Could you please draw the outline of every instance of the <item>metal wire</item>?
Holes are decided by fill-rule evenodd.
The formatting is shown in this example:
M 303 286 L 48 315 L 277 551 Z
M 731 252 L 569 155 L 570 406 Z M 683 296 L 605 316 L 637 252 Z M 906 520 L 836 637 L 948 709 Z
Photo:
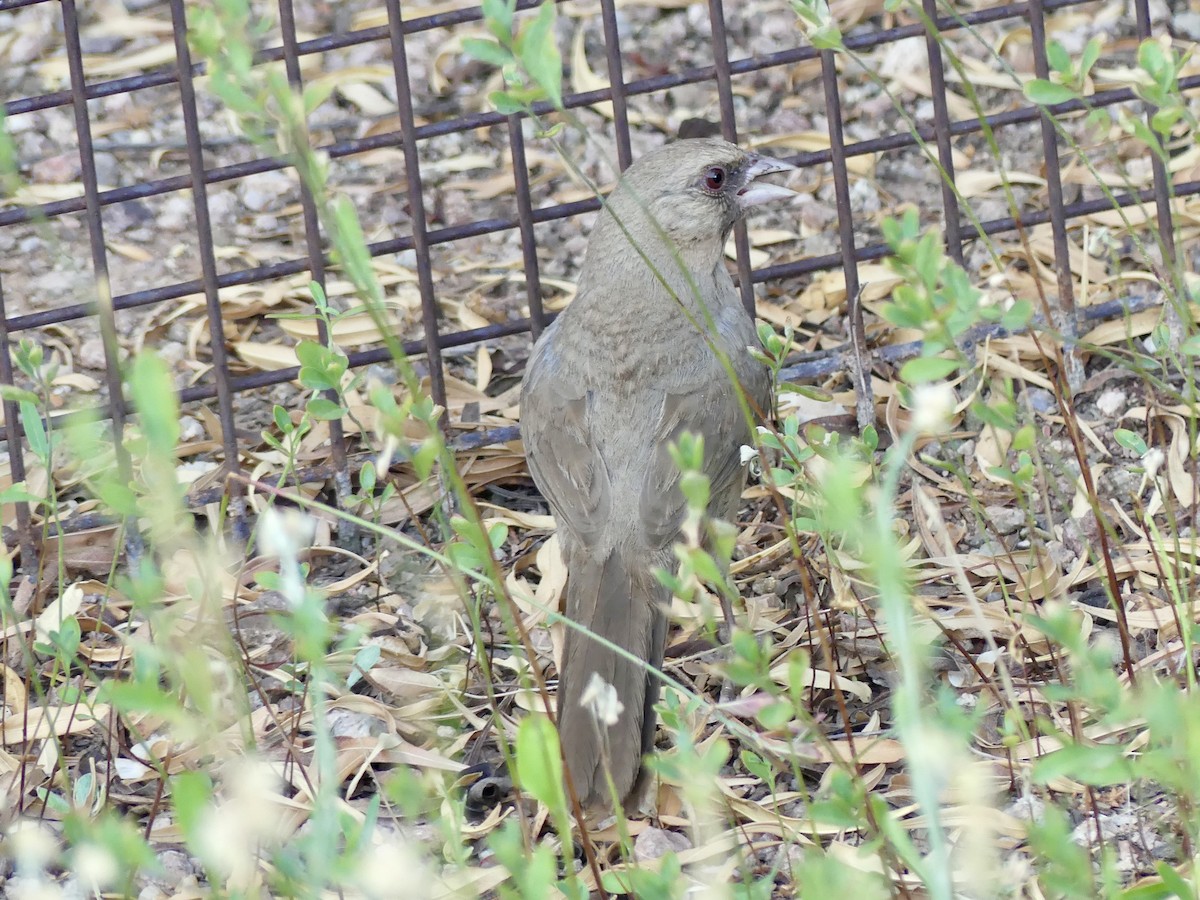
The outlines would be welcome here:
M 0 383 L 15 383 L 10 341 L 25 332 L 90 317 L 98 318 L 106 355 L 106 389 L 122 472 L 128 474 L 128 460 L 118 444 L 128 410 L 121 388 L 116 321 L 130 311 L 202 293 L 212 345 L 212 374 L 179 392 L 183 403 L 216 399 L 225 466 L 236 471 L 242 450 L 233 413 L 236 395 L 295 380 L 299 367 L 236 376 L 230 369 L 220 299 L 222 289 L 306 274 L 323 286 L 331 260 L 318 220 L 316 201 L 305 184 L 300 189 L 306 252 L 297 258 L 220 273 L 217 269 L 205 188 L 292 166 L 286 158 L 266 157 L 213 167 L 205 166 L 193 83 L 206 69 L 190 60 L 183 0 L 171 0 L 177 63 L 142 74 L 88 83 L 74 0 L 62 0 L 64 38 L 71 88 L 29 97 L 0 97 L 9 118 L 70 105 L 75 115 L 84 190 L 80 196 L 29 206 L 0 209 L 0 229 L 83 213 L 101 302 L 71 303 L 11 316 L 0 284 Z M 554 318 L 542 308 L 537 226 L 597 210 L 595 198 L 537 208 L 533 203 L 521 116 L 482 111 L 417 123 L 406 45 L 417 34 L 481 20 L 479 7 L 402 20 L 399 0 L 385 0 L 387 25 L 298 41 L 291 0 L 278 0 L 282 41 L 256 55 L 259 63 L 283 62 L 292 86 L 301 87 L 301 61 L 307 56 L 374 43 L 385 43 L 392 58 L 399 111 L 398 130 L 319 146 L 330 159 L 347 158 L 389 147 L 403 150 L 410 233 L 368 245 L 373 256 L 413 251 L 421 303 L 423 336 L 404 340 L 406 353 L 426 356 L 433 397 L 444 406 L 446 395 L 442 354 L 449 349 L 528 332 L 535 336 Z M 753 285 L 842 267 L 849 295 L 856 293 L 859 263 L 886 256 L 886 246 L 856 240 L 847 164 L 853 157 L 903 151 L 927 142 L 936 146 L 937 162 L 945 176 L 940 198 L 948 253 L 961 263 L 964 243 L 976 236 L 964 226 L 954 185 L 953 140 L 988 129 L 1039 122 L 1046 156 L 1048 207 L 982 223 L 981 235 L 999 235 L 1049 221 L 1053 233 L 1060 305 L 1068 316 L 1074 314 L 1065 229 L 1070 220 L 1113 207 L 1107 198 L 1065 204 L 1058 169 L 1054 119 L 1137 100 L 1129 89 L 1113 89 L 1043 110 L 1029 105 L 978 118 L 951 120 L 939 35 L 1008 19 L 1027 22 L 1032 32 L 1037 75 L 1046 78 L 1045 15 L 1089 0 L 1032 0 L 939 17 L 936 0 L 922 0 L 920 20 L 885 29 L 865 27 L 845 37 L 846 47 L 859 53 L 908 38 L 923 38 L 928 55 L 933 117 L 914 129 L 855 142 L 844 140 L 841 88 L 833 54 L 804 46 L 733 60 L 728 57 L 727 3 L 708 0 L 714 63 L 625 82 L 616 2 L 600 0 L 600 21 L 610 84 L 608 88 L 563 96 L 564 107 L 572 110 L 611 101 L 617 163 L 624 169 L 631 161 L 628 99 L 696 83 L 713 82 L 724 136 L 736 141 L 735 84 L 739 76 L 819 60 L 831 148 L 797 155 L 787 160 L 801 167 L 832 166 L 840 251 L 752 270 L 745 229 L 736 231 L 739 284 L 746 307 L 754 308 Z M 88 113 L 88 101 L 177 84 L 183 113 L 188 172 L 100 191 Z M 105 206 L 192 190 L 201 278 L 181 282 L 145 285 L 104 302 L 108 268 L 101 213 Z M 507 130 L 516 191 L 514 215 L 432 228 L 424 204 L 421 147 L 430 139 L 498 126 Z M 437 247 L 509 229 L 519 232 L 529 318 L 467 330 L 443 332 L 432 254 Z M 1165 166 L 1155 159 L 1152 188 L 1116 197 L 1116 206 L 1156 202 L 1158 229 L 1168 261 L 1175 255 L 1169 199 L 1200 193 L 1200 182 L 1172 184 Z M 315 474 L 333 480 L 339 501 L 350 495 L 350 476 L 362 462 L 349 449 L 340 422 L 331 423 L 331 464 Z M 5 399 L 3 438 L 15 445 L 25 432 L 19 405 Z M 23 561 L 35 559 L 28 507 L 18 503 L 16 520 Z M 386 348 L 349 353 L 352 367 L 388 362 Z M 1147 0 L 1134 0 L 1138 36 L 1151 36 Z M 491 437 L 467 434 L 455 438 L 457 447 L 477 447 Z M 47 0 L 0 0 L 0 11 L 16 10 Z M 24 478 L 22 455 L 9 449 L 13 479 Z M 1200 75 L 1181 80 L 1185 92 L 1200 88 Z M 56 415 L 42 425 L 61 427 L 72 415 Z M 518 0 L 518 11 L 536 7 L 539 0 Z M 534 107 L 539 116 L 552 111 L 543 103 Z

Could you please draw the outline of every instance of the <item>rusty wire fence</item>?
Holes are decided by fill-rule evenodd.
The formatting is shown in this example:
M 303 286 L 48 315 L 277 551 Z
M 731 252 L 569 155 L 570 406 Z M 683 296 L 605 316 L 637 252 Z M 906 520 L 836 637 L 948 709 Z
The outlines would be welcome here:
M 122 434 L 127 412 L 121 389 L 120 320 L 138 310 L 203 295 L 212 364 L 180 392 L 183 404 L 210 404 L 220 425 L 220 446 L 213 451 L 227 473 L 237 471 L 245 456 L 235 414 L 239 396 L 295 380 L 298 365 L 245 373 L 231 363 L 231 325 L 222 314 L 222 291 L 307 273 L 323 285 L 330 264 L 312 197 L 301 191 L 304 242 L 290 259 L 255 265 L 219 265 L 209 207 L 209 188 L 288 167 L 281 158 L 252 158 L 216 165 L 202 132 L 197 83 L 205 73 L 189 52 L 186 0 L 172 0 L 160 14 L 169 24 L 175 61 L 112 79 L 89 71 L 76 0 L 0 0 L 0 15 L 41 4 L 61 9 L 61 39 L 70 88 L 31 96 L 1 96 L 9 129 L 26 117 L 57 109 L 72 112 L 81 186 L 79 195 L 0 205 L 0 232 L 49 224 L 63 217 L 82 218 L 94 290 L 48 298 L 35 310 L 15 305 L 0 266 L 0 382 L 15 385 L 13 347 L 21 338 L 83 320 L 94 320 L 103 345 L 103 395 L 116 434 Z M 753 57 L 730 58 L 726 29 L 731 4 L 708 0 L 706 10 L 713 65 L 674 70 L 668 55 L 659 74 L 626 81 L 616 0 L 599 0 L 598 12 L 610 87 L 565 95 L 568 110 L 610 102 L 615 156 L 622 168 L 632 159 L 629 102 L 686 85 L 704 85 L 715 97 L 720 133 L 731 141 L 746 137 L 734 113 L 737 79 L 773 69 L 817 64 L 829 147 L 788 157 L 800 168 L 831 167 L 837 215 L 838 251 L 752 269 L 744 227 L 737 232 L 739 286 L 748 308 L 755 305 L 755 287 L 841 267 L 850 298 L 858 292 L 858 265 L 887 255 L 885 245 L 856 239 L 848 165 L 855 157 L 902 152 L 927 142 L 948 177 L 936 198 L 949 254 L 959 263 L 969 242 L 1049 222 L 1053 236 L 1059 308 L 1074 317 L 1073 285 L 1067 270 L 1069 222 L 1114 205 L 1107 196 L 1065 202 L 1060 175 L 1060 138 L 1052 120 L 1085 110 L 1076 100 L 1046 110 L 1023 104 L 983 117 L 955 118 L 947 101 L 946 66 L 938 34 L 1010 20 L 1029 27 L 1036 76 L 1047 78 L 1046 19 L 1053 12 L 1090 5 L 1084 0 L 1043 0 L 970 8 L 922 0 L 922 16 L 874 16 L 847 34 L 846 46 L 857 53 L 910 38 L 924 38 L 933 114 L 908 131 L 849 141 L 843 128 L 845 78 L 833 53 L 812 49 L 796 28 L 792 48 Z M 477 6 L 425 15 L 419 6 L 385 0 L 384 24 L 299 39 L 291 0 L 280 0 L 277 11 L 279 44 L 262 50 L 260 62 L 282 62 L 291 81 L 300 87 L 307 58 L 374 44 L 390 62 L 396 105 L 392 127 L 322 145 L 332 161 L 393 147 L 403 151 L 404 198 L 411 224 L 406 234 L 369 243 L 373 257 L 408 253 L 420 298 L 420 331 L 404 336 L 406 352 L 426 357 L 434 400 L 446 405 L 443 357 L 451 349 L 527 333 L 535 337 L 548 320 L 539 279 L 539 225 L 596 211 L 596 199 L 536 205 L 520 117 L 484 111 L 443 115 L 426 112 L 428 86 L 412 79 L 406 51 L 432 34 L 480 20 Z M 510 214 L 448 224 L 435 223 L 425 207 L 422 152 L 430 140 L 485 128 L 505 130 L 516 189 Z M 435 248 L 506 231 L 519 233 L 528 314 L 480 327 L 451 329 L 441 311 L 445 298 L 430 261 Z M 956 139 L 1022 125 L 1036 126 L 1044 157 L 1045 196 L 1037 208 L 971 225 L 954 188 Z M 181 171 L 167 176 L 148 168 L 143 179 L 119 186 L 104 186 L 96 164 L 94 100 L 170 88 L 182 114 Z M 106 297 L 113 251 L 105 231 L 106 210 L 167 195 L 188 197 L 195 214 L 190 249 L 199 265 L 199 278 L 122 286 Z M 1168 260 L 1176 253 L 1169 201 L 1200 192 L 1200 181 L 1173 183 L 1164 162 L 1155 158 L 1150 188 L 1116 195 L 1116 206 L 1156 203 L 1158 237 Z M 343 497 L 361 458 L 335 422 L 328 464 L 302 474 L 305 480 L 327 479 Z M 14 451 L 27 429 L 19 405 L 10 399 L 3 406 L 12 482 L 26 479 L 22 454 Z M 36 558 L 30 507 L 17 503 L 5 543 L 20 548 L 26 562 Z M 513 439 L 514 428 L 484 432 L 450 421 L 460 448 Z M 1139 103 L 1129 87 L 1098 91 L 1086 100 L 1090 109 Z M 1132 30 L 1138 38 L 1153 35 L 1148 0 L 1131 0 Z M 388 351 L 380 346 L 348 353 L 352 368 L 385 363 Z M 793 374 L 817 374 L 841 365 L 833 352 L 792 370 Z M 1090 318 L 1121 313 L 1117 307 L 1080 310 Z M 224 486 L 191 497 L 195 504 L 211 502 Z M 1180 85 L 1187 92 L 1200 87 L 1200 77 L 1188 76 Z M 89 523 L 86 516 L 55 525 L 66 530 Z M 536 0 L 518 0 L 519 11 L 533 9 Z M 35 161 L 17 157 L 21 169 Z

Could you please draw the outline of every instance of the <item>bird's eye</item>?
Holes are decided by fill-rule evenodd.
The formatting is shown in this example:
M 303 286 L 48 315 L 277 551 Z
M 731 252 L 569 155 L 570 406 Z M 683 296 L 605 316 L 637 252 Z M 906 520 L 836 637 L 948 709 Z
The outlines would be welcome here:
M 724 186 L 727 175 L 726 170 L 720 166 L 711 166 L 706 171 L 704 175 L 704 183 L 707 189 L 711 191 L 718 191 Z

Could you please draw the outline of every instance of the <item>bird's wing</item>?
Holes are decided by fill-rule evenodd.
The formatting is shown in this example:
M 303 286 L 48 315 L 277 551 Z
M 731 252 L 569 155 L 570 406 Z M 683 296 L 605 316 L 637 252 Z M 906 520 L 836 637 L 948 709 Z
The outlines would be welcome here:
M 687 430 L 704 438 L 704 470 L 710 480 L 710 512 L 723 518 L 733 514 L 745 478 L 740 459 L 740 448 L 750 440 L 744 415 L 726 379 L 715 379 L 691 391 L 665 393 L 655 428 L 652 456 L 642 486 L 640 518 L 651 547 L 664 548 L 677 537 L 685 515 L 685 501 L 679 489 L 680 473 L 667 448 Z
M 600 450 L 598 435 L 593 433 L 590 394 L 577 377 L 571 377 L 558 362 L 557 354 L 536 351 L 528 366 L 521 398 L 521 432 L 530 471 L 539 489 L 550 503 L 556 518 L 573 536 L 586 542 L 600 531 L 608 517 L 611 495 L 609 474 Z

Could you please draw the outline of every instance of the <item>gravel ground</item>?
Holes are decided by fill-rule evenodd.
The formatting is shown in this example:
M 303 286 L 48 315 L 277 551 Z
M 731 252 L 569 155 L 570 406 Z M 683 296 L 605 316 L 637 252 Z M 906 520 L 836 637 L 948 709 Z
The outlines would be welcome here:
M 97 171 L 104 189 L 187 174 L 178 91 L 170 85 L 90 102 Z M 187 191 L 133 200 L 103 211 L 112 291 L 116 296 L 200 277 L 192 199 Z M 85 219 L 79 214 L 0 229 L 0 283 L 8 316 L 53 310 L 95 298 Z M 506 126 L 429 139 L 420 146 L 426 205 L 432 229 L 516 215 Z M 210 209 L 220 272 L 297 258 L 305 252 L 297 180 L 287 169 L 209 187 Z M 432 255 L 445 332 L 526 316 L 520 237 L 513 229 L 436 246 Z M 928 123 L 933 116 L 923 38 L 878 47 L 840 65 L 847 142 L 864 141 L 906 129 L 906 118 Z M 781 157 L 828 146 L 819 68 L 810 62 L 770 69 L 733 78 L 738 133 Z M 310 119 L 314 142 L 322 144 L 394 131 L 394 89 L 384 41 L 310 57 L 304 62 L 307 82 L 327 77 L 336 87 Z M 997 485 L 977 479 L 990 530 L 973 517 L 966 503 L 947 503 L 947 524 L 961 552 L 990 557 L 1046 546 L 1059 576 L 1087 555 L 1098 524 L 1086 514 L 1030 522 Z M 954 139 L 956 169 L 971 212 L 982 221 L 1011 214 L 997 175 L 1007 172 L 1021 212 L 1044 210 L 1046 195 L 1038 125 L 998 130 L 994 146 L 978 134 Z M 626 81 L 713 63 L 706 3 L 619 3 L 618 22 Z M 170 16 L 165 3 L 125 0 L 81 9 L 90 83 L 138 73 L 172 62 Z M 485 109 L 497 76 L 461 52 L 461 39 L 481 34 L 479 25 L 417 33 L 407 41 L 419 122 L 436 122 Z M 856 244 L 880 241 L 880 221 L 914 207 L 929 227 L 941 226 L 936 168 L 916 149 L 855 158 L 850 182 Z M 0 207 L 79 196 L 81 178 L 72 113 L 68 105 L 10 117 L 21 187 L 16 200 L 0 195 Z M 829 166 L 814 166 L 795 176 L 810 196 L 788 208 L 757 214 L 749 225 L 759 267 L 838 252 L 837 215 Z M 0 100 L 62 90 L 68 83 L 57 4 L 0 13 Z M 123 354 L 153 347 L 173 368 L 180 386 L 210 378 L 210 341 L 200 295 L 120 313 L 116 319 Z M 1017 19 L 953 33 L 945 41 L 989 114 L 1025 105 L 1011 72 L 1023 79 L 1033 72 L 1028 30 Z M 304 277 L 225 289 L 225 324 L 239 374 L 257 371 L 271 350 L 289 347 L 295 334 L 269 314 L 306 309 Z M 394 146 L 332 162 L 333 189 L 353 199 L 369 240 L 400 238 L 411 232 L 402 153 Z M 845 342 L 844 289 L 836 271 L 757 286 L 760 314 L 798 327 L 797 343 L 810 351 Z M 1072 228 L 1072 243 L 1088 259 L 1081 304 L 1127 296 L 1129 272 L 1153 274 L 1154 252 L 1135 247 L 1129 231 L 1100 216 Z M 62 407 L 89 406 L 102 396 L 104 357 L 94 319 L 77 320 L 24 334 L 43 345 L 56 366 L 53 400 Z M 1105 0 L 1062 11 L 1047 23 L 1051 34 L 1076 53 L 1091 36 L 1102 36 L 1108 48 L 1095 77 L 1097 88 L 1117 83 L 1136 46 L 1126 2 Z M 715 86 L 710 82 L 629 98 L 634 156 L 678 134 L 688 121 L 719 115 Z M 967 272 L 999 302 L 1008 294 L 1035 296 L 1035 282 L 1055 291 L 1054 271 L 1045 255 L 1032 259 L 1013 237 L 966 246 Z M 727 34 L 731 59 L 763 55 L 803 45 L 793 13 L 781 0 L 727 2 Z M 1143 382 L 1091 358 L 1076 413 L 1094 428 L 1098 444 L 1114 448 L 1113 428 L 1145 401 Z M 570 297 L 585 247 L 591 215 L 536 226 L 545 301 L 553 309 Z M 594 88 L 606 65 L 597 3 L 569 2 L 560 5 L 559 31 L 570 84 L 580 89 Z M 1140 188 L 1149 185 L 1149 164 L 1112 120 L 1088 127 L 1081 119 L 1066 123 L 1100 174 Z M 1054 395 L 1033 379 L 1020 400 L 1039 418 L 1039 448 L 1056 483 L 1046 486 L 1068 509 L 1080 473 L 1063 436 Z M 615 156 L 611 119 L 587 109 L 558 138 L 571 161 L 590 179 L 609 185 Z M 525 125 L 535 208 L 589 197 L 547 140 Z M 1119 814 L 1129 796 L 1106 792 L 1098 799 L 1129 876 L 1146 871 L 1169 837 Z M 888 685 L 893 673 L 861 624 L 842 608 L 833 616 L 875 692 L 872 702 L 852 709 L 857 724 L 881 710 L 887 727 Z M 210 168 L 254 160 L 256 154 L 200 82 L 201 127 Z M 383 24 L 382 10 L 372 3 L 314 3 L 297 6 L 298 25 L 306 38 Z M 528 338 L 509 338 L 490 347 L 491 380 L 480 387 L 504 400 L 483 415 L 488 424 L 507 422 Z M 379 259 L 406 338 L 421 337 L 412 252 Z M 981 435 L 963 432 L 922 449 L 926 457 L 976 474 L 995 462 Z M 798 593 L 794 581 L 766 567 L 746 579 L 747 602 L 764 615 L 780 616 Z M 913 21 L 873 0 L 838 0 L 832 6 L 848 34 L 869 33 Z M 292 384 L 240 395 L 237 424 L 247 432 L 247 447 L 267 423 L 274 403 L 292 407 L 300 395 Z M 200 877 L 195 861 L 171 849 L 160 854 L 163 874 L 140 885 L 146 900 L 186 889 Z M 1200 3 L 1152 2 L 1152 28 L 1185 41 L 1200 31 Z M 1136 489 L 1132 454 L 1108 461 L 1098 488 L 1104 500 L 1125 501 Z M 1064 150 L 1063 169 L 1067 202 L 1103 196 L 1093 177 Z M 514 529 L 505 564 L 528 569 L 536 552 L 531 528 Z M 474 385 L 481 368 L 474 348 L 448 353 L 451 373 Z M 884 327 L 874 315 L 883 293 L 867 296 L 868 328 L 873 341 L 890 342 L 913 337 Z M 978 679 L 960 655 L 940 673 L 973 698 Z M 185 438 L 202 444 L 212 420 L 195 404 L 186 411 Z M 388 606 L 405 624 L 420 618 L 423 587 Z M 656 830 L 639 840 L 639 853 L 658 855 L 680 835 Z M 950 74 L 950 106 L 954 119 L 974 114 L 960 81 Z M 912 796 L 898 767 L 879 786 L 898 805 Z M 1181 219 L 1188 260 L 1196 251 L 1193 202 Z M 537 509 L 527 495 L 485 494 L 513 509 Z M 1182 153 L 1176 176 L 1192 180 L 1200 161 Z M 813 703 L 832 722 L 841 720 L 828 692 Z M 404 5 L 418 15 L 468 4 Z M 331 280 L 331 295 L 337 305 L 351 302 L 345 286 Z M 1046 229 L 1030 229 L 1035 256 L 1047 245 Z M 484 391 L 451 405 L 453 415 L 486 398 Z M 520 482 L 522 460 L 513 452 L 508 481 Z M 1157 635 L 1143 636 L 1134 656 L 1152 652 Z M 1013 797 L 1007 814 L 1036 818 Z M 962 646 L 974 656 L 986 652 L 976 635 Z M 848 384 L 840 374 L 822 383 L 844 393 Z M 1011 358 L 1031 359 L 1030 348 L 1012 344 Z M 1027 861 L 1013 854 L 1013 884 Z M 881 270 L 863 266 L 864 281 L 881 278 Z M 957 3 L 956 11 L 967 12 L 990 4 Z M 1156 437 L 1169 443 L 1168 425 L 1156 425 Z M 433 740 L 428 723 L 407 724 Z M 538 631 L 539 648 L 548 654 L 546 631 Z M 707 677 L 676 662 L 686 677 Z M 997 743 L 1003 722 L 988 722 Z M 195 457 L 204 463 L 216 458 L 211 449 Z M 264 643 L 278 640 L 278 630 L 263 634 Z
M 166 86 L 96 99 L 89 104 L 101 186 L 117 187 L 186 173 L 177 88 Z M 104 214 L 112 292 L 117 295 L 200 277 L 191 194 L 175 192 L 107 207 Z M 9 315 L 39 312 L 92 299 L 93 283 L 86 227 L 80 214 L 0 230 L 0 269 Z M 291 259 L 304 252 L 296 176 L 284 169 L 210 187 L 210 207 L 221 272 Z M 430 139 L 420 146 L 432 228 L 515 215 L 505 126 Z M 437 246 L 432 254 L 446 331 L 525 315 L 518 233 L 509 231 Z M 901 111 L 922 123 L 931 119 L 923 39 L 913 38 L 873 50 L 858 60 L 879 78 L 867 78 L 856 63 L 842 61 L 846 140 L 855 142 L 906 129 Z M 816 65 L 802 62 L 734 78 L 738 131 L 752 143 L 776 141 L 771 151 L 783 156 L 822 145 L 827 128 Z M 386 43 L 378 42 L 306 58 L 306 78 L 332 78 L 339 87 L 311 118 L 314 140 L 322 144 L 386 131 L 395 125 Z M 712 47 L 703 3 L 623 3 L 618 16 L 627 81 L 712 64 Z M 473 24 L 412 35 L 408 50 L 418 118 L 429 123 L 484 109 L 495 77 L 460 51 L 460 40 L 481 30 Z M 850 188 L 859 246 L 879 241 L 879 220 L 911 203 L 932 226 L 941 222 L 936 170 L 915 149 L 859 159 Z M 169 63 L 170 14 L 163 4 L 138 2 L 100 12 L 85 6 L 83 44 L 93 82 Z M 2 96 L 31 96 L 67 86 L 58 8 L 42 5 L 0 14 L 0 49 L 8 59 Z M 71 109 L 63 106 L 10 118 L 20 177 L 35 199 L 78 195 L 80 173 Z M 838 251 L 832 180 L 828 166 L 808 170 L 799 179 L 812 197 L 790 209 L 755 215 L 751 229 L 770 240 L 755 262 L 776 263 Z M 333 186 L 354 200 L 371 241 L 403 236 L 410 230 L 401 152 L 393 148 L 335 161 Z M 677 133 L 686 119 L 718 117 L 714 86 L 708 82 L 630 98 L 634 155 Z M 122 313 L 117 324 L 127 350 L 149 341 L 175 363 L 182 385 L 197 377 L 188 342 L 199 305 L 194 299 Z M 803 42 L 786 3 L 754 1 L 728 5 L 729 56 L 735 59 L 786 50 Z M 1031 66 L 1027 33 L 1013 20 L 949 35 L 947 45 L 971 71 L 1029 73 Z M 956 141 L 960 173 L 1009 172 L 1040 176 L 1041 155 L 1036 124 L 998 131 L 999 160 L 979 135 Z M 559 26 L 570 83 L 588 88 L 605 70 L 600 20 L 586 4 L 564 4 Z M 273 342 L 279 333 L 256 313 L 297 303 L 303 280 L 226 290 L 228 325 L 242 339 Z M 1104 36 L 1117 53 L 1130 47 L 1124 3 L 1100 2 L 1060 13 L 1050 21 L 1050 33 L 1077 49 L 1092 35 Z M 590 111 L 579 112 L 580 129 L 562 132 L 562 145 L 587 176 L 611 184 L 613 148 L 610 120 Z M 591 216 L 537 226 L 542 275 L 570 282 L 579 268 Z M 535 206 L 585 197 L 554 151 L 526 125 Z M 759 297 L 834 335 L 826 344 L 840 339 L 839 297 L 797 306 L 813 279 L 801 278 L 761 286 Z M 58 350 L 62 370 L 99 375 L 103 354 L 91 321 L 76 321 L 34 336 Z M 209 167 L 245 162 L 257 155 L 236 133 L 232 120 L 202 88 L 201 125 Z M 381 12 L 365 2 L 300 5 L 296 12 L 303 37 L 381 23 Z M 851 35 L 909 21 L 882 13 L 882 2 L 835 4 Z M 982 107 L 991 113 L 1021 105 L 1020 93 L 985 81 L 978 87 Z M 994 185 L 969 201 L 982 221 L 1009 214 L 1002 192 Z M 407 336 L 419 336 L 416 297 L 409 283 L 399 293 Z M 981 247 L 968 247 L 968 258 L 979 281 L 996 274 L 994 259 Z M 1045 188 L 1017 183 L 1013 192 L 1022 210 L 1042 208 Z M 1107 148 L 1097 154 L 1101 166 L 1144 170 L 1144 163 Z M 952 114 L 965 117 L 971 110 L 952 80 Z M 1097 196 L 1098 190 L 1068 181 L 1067 200 Z M 571 64 L 575 38 L 580 37 L 588 68 Z M 1153 2 L 1155 26 L 1161 29 L 1169 7 Z M 390 261 L 410 268 L 411 253 Z

